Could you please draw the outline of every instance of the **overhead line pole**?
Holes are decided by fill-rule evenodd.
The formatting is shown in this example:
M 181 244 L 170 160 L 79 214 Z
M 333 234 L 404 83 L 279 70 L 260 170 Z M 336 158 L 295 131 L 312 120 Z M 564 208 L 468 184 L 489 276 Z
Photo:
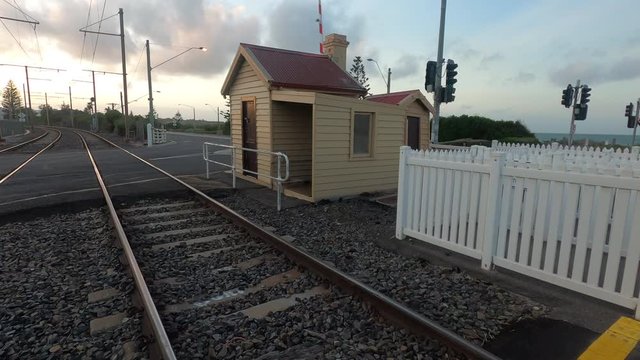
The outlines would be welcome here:
M 26 65 L 25 67 L 26 81 L 27 89 L 27 93 L 28 101 L 29 105 L 27 113 L 27 118 L 30 125 L 33 131 L 33 125 L 31 117 L 31 110 L 32 112 L 31 101 L 30 86 L 29 79 L 28 68 Z
M 440 107 L 442 91 L 441 82 L 442 75 L 443 51 L 446 10 L 446 0 L 441 0 L 441 10 L 440 23 L 437 58 L 436 73 L 435 81 L 434 104 L 434 114 L 431 138 L 431 144 L 438 144 L 439 134 Z
M 100 32 L 86 30 L 86 28 L 95 24 L 90 25 L 86 27 L 79 29 L 80 32 L 106 35 L 115 36 L 119 36 L 121 41 L 122 74 L 123 78 L 123 82 L 124 102 L 123 101 L 124 109 L 123 114 L 125 126 L 125 139 L 128 138 L 128 101 L 127 82 L 126 59 L 126 52 L 124 32 L 124 28 L 123 9 L 119 8 L 117 15 L 119 15 L 120 30 L 120 34 Z M 108 73 L 107 71 L 102 73 Z

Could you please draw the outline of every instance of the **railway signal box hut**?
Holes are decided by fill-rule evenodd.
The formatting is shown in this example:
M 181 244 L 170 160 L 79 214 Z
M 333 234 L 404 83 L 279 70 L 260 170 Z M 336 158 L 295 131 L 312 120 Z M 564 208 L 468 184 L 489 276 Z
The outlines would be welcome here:
M 347 41 L 344 35 L 330 34 L 324 42 L 325 54 L 316 54 L 245 44 L 240 45 L 226 77 L 221 94 L 230 97 L 231 142 L 234 146 L 288 154 L 290 162 L 290 177 L 284 188 L 287 195 L 310 201 L 315 201 L 397 188 L 399 147 L 411 143 L 414 147 L 427 148 L 429 135 L 429 120 L 432 107 L 419 90 L 383 95 L 364 98 L 368 92 L 345 71 Z M 237 151 L 234 159 L 237 175 L 250 181 L 272 187 L 276 186 L 266 174 L 276 174 L 276 160 L 269 154 Z

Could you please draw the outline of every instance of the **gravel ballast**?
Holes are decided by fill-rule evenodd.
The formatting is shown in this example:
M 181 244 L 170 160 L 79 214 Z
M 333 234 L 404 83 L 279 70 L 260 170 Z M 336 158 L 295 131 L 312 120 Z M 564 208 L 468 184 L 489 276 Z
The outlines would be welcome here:
M 465 338 L 479 344 L 484 344 L 492 339 L 508 325 L 521 319 L 542 316 L 545 310 L 543 306 L 485 281 L 474 278 L 455 266 L 437 266 L 424 259 L 404 257 L 376 245 L 376 239 L 389 239 L 395 235 L 395 209 L 360 198 L 336 202 L 324 202 L 275 211 L 275 206 L 267 206 L 241 193 L 237 192 L 218 200 L 260 225 L 274 227 L 278 235 L 288 235 L 294 238 L 293 243 L 362 281 L 429 318 L 454 331 Z
M 124 357 L 124 344 L 133 341 L 144 351 L 144 339 L 141 335 L 141 315 L 136 311 L 131 302 L 132 283 L 118 259 L 120 252 L 113 244 L 110 226 L 103 210 L 89 210 L 78 213 L 56 215 L 7 224 L 0 227 L 1 266 L 0 279 L 0 359 L 48 359 L 52 358 L 95 359 L 120 359 Z M 113 330 L 90 335 L 90 322 L 95 319 L 118 313 L 126 314 L 122 324 Z M 88 293 L 113 287 L 121 292 L 116 297 L 105 301 L 88 304 Z M 144 355 L 140 354 L 133 357 L 138 359 Z

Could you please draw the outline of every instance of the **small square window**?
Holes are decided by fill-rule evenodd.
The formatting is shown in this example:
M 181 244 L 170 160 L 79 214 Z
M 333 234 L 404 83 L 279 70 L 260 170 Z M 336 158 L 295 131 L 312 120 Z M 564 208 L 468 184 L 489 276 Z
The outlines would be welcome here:
M 371 155 L 372 131 L 372 113 L 355 113 L 353 123 L 353 132 L 352 155 Z

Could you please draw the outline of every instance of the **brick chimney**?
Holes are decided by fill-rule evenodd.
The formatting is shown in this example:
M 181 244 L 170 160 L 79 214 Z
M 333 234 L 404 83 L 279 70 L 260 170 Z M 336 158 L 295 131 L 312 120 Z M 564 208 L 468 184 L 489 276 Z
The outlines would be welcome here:
M 346 54 L 347 47 L 349 43 L 346 39 L 347 36 L 333 33 L 326 36 L 323 44 L 324 54 L 329 56 L 340 68 L 346 71 L 346 60 L 347 52 Z

